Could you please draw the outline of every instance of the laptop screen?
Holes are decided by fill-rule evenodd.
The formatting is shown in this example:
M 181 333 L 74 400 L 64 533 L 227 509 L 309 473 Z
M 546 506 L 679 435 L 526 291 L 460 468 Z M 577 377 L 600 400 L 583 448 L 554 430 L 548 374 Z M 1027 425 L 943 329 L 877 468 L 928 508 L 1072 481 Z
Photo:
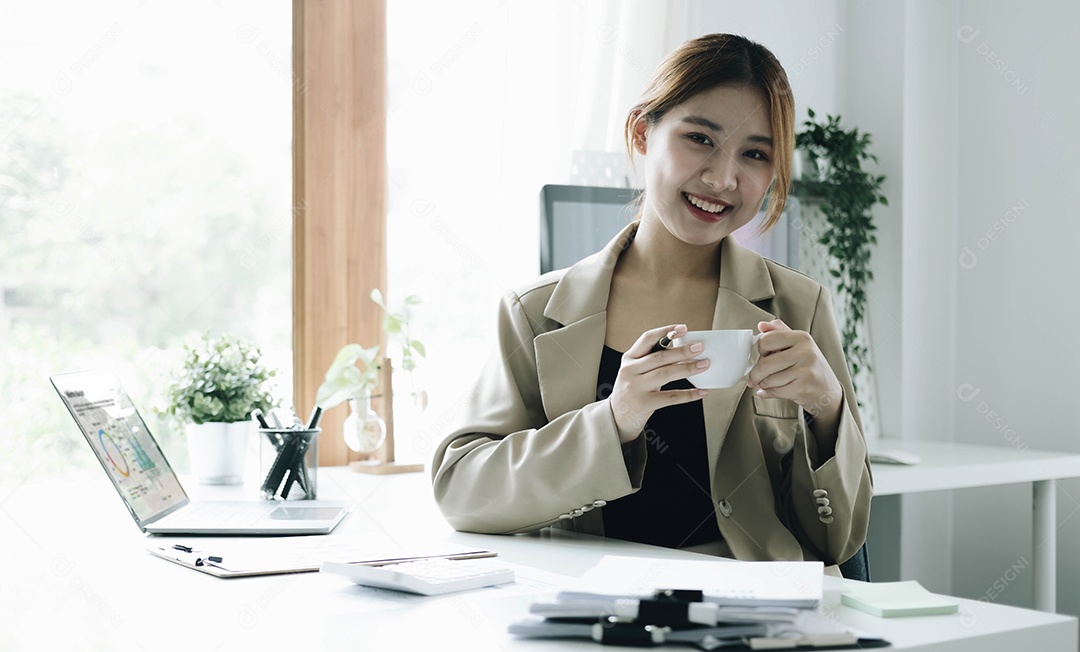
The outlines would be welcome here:
M 52 376 L 51 380 L 104 468 L 134 516 L 141 523 L 157 514 L 186 501 L 187 497 L 176 476 L 115 374 L 103 371 L 93 371 Z

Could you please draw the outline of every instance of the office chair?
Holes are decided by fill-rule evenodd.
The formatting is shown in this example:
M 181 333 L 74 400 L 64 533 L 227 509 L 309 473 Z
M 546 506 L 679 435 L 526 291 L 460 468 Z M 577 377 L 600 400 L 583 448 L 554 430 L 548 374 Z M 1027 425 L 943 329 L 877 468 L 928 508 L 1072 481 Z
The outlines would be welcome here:
M 871 582 L 869 567 L 868 554 L 865 542 L 856 553 L 848 560 L 838 565 L 844 578 L 858 580 L 867 582 Z

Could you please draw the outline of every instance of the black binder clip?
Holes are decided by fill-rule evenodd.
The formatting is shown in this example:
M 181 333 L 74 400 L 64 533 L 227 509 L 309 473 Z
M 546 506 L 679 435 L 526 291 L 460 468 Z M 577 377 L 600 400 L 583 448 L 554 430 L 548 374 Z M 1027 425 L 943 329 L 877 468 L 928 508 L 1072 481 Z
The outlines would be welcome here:
M 651 647 L 663 644 L 670 629 L 665 627 L 618 622 L 609 620 L 608 622 L 595 624 L 592 630 L 592 639 L 604 645 L 615 645 L 631 647 Z
M 696 602 L 704 602 L 704 593 L 700 590 L 670 589 L 658 589 L 654 592 L 653 601 L 685 602 L 685 603 Z

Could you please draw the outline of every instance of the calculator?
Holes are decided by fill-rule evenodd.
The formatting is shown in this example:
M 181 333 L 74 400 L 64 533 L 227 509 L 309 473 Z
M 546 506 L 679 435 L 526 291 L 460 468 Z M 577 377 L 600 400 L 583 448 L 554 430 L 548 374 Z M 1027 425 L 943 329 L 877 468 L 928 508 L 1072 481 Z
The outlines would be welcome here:
M 515 574 L 513 570 L 490 558 L 452 559 L 436 557 L 373 566 L 362 564 L 324 561 L 320 572 L 341 574 L 357 584 L 430 596 L 509 583 L 515 581 Z

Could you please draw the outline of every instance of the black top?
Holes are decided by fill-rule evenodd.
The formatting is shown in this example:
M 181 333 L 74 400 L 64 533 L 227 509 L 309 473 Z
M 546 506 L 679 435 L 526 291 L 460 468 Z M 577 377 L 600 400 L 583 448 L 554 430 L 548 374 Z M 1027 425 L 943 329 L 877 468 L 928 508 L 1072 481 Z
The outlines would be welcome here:
M 605 535 L 614 538 L 673 548 L 692 546 L 721 540 L 710 490 L 710 480 L 703 408 L 700 400 L 656 410 L 647 423 L 642 436 L 646 437 L 648 456 L 641 487 L 637 492 L 607 503 L 602 509 Z M 602 401 L 610 395 L 621 364 L 621 353 L 604 346 L 598 378 L 597 399 Z M 694 387 L 687 379 L 667 383 L 662 389 L 688 389 Z

